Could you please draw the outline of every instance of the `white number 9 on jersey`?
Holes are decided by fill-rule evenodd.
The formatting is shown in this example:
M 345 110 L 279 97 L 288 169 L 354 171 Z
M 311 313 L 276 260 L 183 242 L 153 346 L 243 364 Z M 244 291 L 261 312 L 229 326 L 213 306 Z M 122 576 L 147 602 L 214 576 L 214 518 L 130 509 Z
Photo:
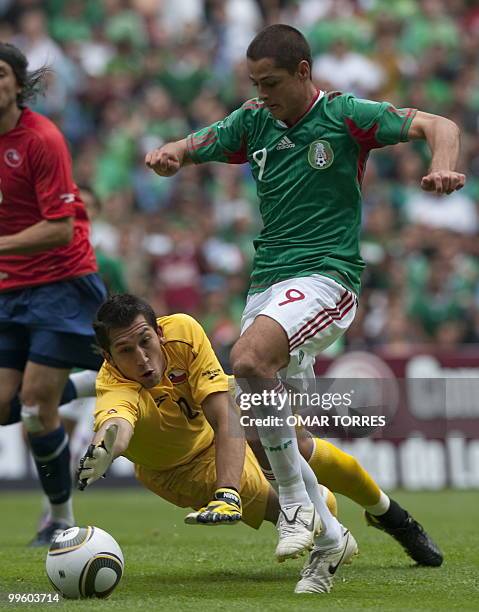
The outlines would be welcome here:
M 252 156 L 255 162 L 258 164 L 259 168 L 258 180 L 262 180 L 262 178 L 264 171 L 266 163 L 267 154 L 267 150 L 268 149 L 264 148 L 262 149 L 254 152 Z

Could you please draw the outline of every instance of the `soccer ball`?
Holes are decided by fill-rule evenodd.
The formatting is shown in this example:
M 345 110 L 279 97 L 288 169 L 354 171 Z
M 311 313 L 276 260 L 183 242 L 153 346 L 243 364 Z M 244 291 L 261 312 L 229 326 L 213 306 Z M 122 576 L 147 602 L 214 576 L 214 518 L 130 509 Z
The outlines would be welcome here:
M 122 552 L 118 544 L 112 536 L 98 527 L 81 527 L 75 526 L 64 531 L 56 537 L 49 549 L 46 560 L 46 572 L 54 588 L 66 598 L 73 599 L 94 597 L 105 598 L 109 596 L 118 584 L 122 576 L 124 567 L 124 560 Z

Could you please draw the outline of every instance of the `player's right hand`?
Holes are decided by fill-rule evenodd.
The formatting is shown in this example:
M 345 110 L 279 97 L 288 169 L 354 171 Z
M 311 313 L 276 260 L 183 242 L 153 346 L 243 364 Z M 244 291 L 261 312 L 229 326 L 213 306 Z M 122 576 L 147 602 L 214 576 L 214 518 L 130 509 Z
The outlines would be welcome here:
M 85 454 L 80 460 L 77 472 L 77 488 L 82 491 L 88 486 L 105 475 L 113 460 L 113 449 L 118 433 L 118 425 L 112 424 L 107 428 L 101 441 L 97 444 L 90 444 Z
M 167 144 L 148 153 L 145 158 L 145 164 L 157 174 L 161 176 L 168 177 L 172 176 L 178 172 L 181 167 L 181 162 L 178 153 L 173 144 Z
M 434 192 L 437 194 L 450 194 L 454 191 L 459 190 L 464 186 L 466 178 L 464 174 L 453 171 L 434 171 L 421 178 L 421 188 L 425 191 Z
M 214 499 L 206 506 L 194 512 L 188 514 L 185 518 L 185 524 L 202 525 L 236 524 L 242 519 L 242 507 L 240 495 L 235 489 L 225 487 L 215 490 Z

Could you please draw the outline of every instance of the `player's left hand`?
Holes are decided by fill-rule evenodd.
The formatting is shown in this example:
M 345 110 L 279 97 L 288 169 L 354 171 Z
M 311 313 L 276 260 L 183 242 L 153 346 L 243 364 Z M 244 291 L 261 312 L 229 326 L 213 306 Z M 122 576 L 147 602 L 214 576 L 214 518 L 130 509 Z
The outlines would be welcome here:
M 214 499 L 206 506 L 195 512 L 188 514 L 185 518 L 185 523 L 196 525 L 198 524 L 205 525 L 236 524 L 242 519 L 242 508 L 240 495 L 235 489 L 223 487 L 216 490 L 214 495 Z
M 421 183 L 421 188 L 425 191 L 434 192 L 438 194 L 449 194 L 456 190 L 461 189 L 465 183 L 465 175 L 457 172 L 449 171 L 434 171 L 436 172 L 431 172 L 422 178 Z
M 105 431 L 103 439 L 97 444 L 90 444 L 85 454 L 80 460 L 77 472 L 77 489 L 83 490 L 97 480 L 105 475 L 113 460 L 113 447 L 115 443 L 118 432 L 118 425 L 114 424 L 108 427 Z

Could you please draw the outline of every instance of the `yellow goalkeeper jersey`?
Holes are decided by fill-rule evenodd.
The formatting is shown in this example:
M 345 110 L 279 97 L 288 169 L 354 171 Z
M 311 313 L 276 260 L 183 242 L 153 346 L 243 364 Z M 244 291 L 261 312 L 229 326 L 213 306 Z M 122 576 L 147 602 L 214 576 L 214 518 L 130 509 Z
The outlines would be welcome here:
M 202 403 L 211 393 L 228 391 L 228 379 L 221 366 L 202 327 L 190 316 L 183 314 L 175 314 L 158 318 L 165 340 L 162 348 L 166 361 L 166 369 L 160 384 L 150 389 L 145 389 L 141 384 L 125 379 L 117 369 L 105 361 L 98 375 L 96 386 L 97 396 L 94 427 L 97 431 L 108 418 L 121 417 L 130 422 L 135 430 L 124 456 L 135 463 L 154 470 L 165 470 L 188 463 L 192 458 L 212 444 L 214 434 L 202 410 Z

